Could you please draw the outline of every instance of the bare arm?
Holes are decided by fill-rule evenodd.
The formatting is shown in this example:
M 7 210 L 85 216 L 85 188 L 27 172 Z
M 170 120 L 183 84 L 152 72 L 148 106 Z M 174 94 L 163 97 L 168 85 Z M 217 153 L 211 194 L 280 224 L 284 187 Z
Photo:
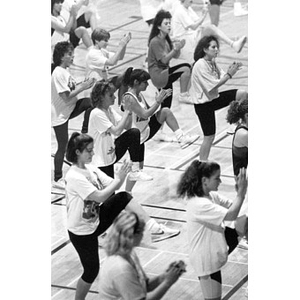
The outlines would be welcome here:
M 117 60 L 122 60 L 124 57 L 126 49 L 128 43 L 131 39 L 131 34 L 130 32 L 124 36 L 120 41 L 118 48 L 115 54 L 110 58 L 106 61 L 105 65 L 111 66 L 116 64 L 119 61 Z
M 198 20 L 194 23 L 186 27 L 185 29 L 189 29 L 189 28 L 193 30 L 199 29 L 198 28 L 204 21 L 207 15 L 208 11 L 207 9 L 203 9 L 203 13 L 202 18 L 198 18 L 200 19 Z
M 73 29 L 76 24 L 76 22 L 77 10 L 75 5 L 73 5 L 70 11 L 70 16 L 68 21 L 66 25 L 64 25 L 55 18 L 51 18 L 51 28 L 53 28 L 53 29 L 61 32 L 68 33 Z
M 141 118 L 146 119 L 152 116 L 163 101 L 170 95 L 171 95 L 172 91 L 171 89 L 165 90 L 162 89 L 159 93 L 155 98 L 155 101 L 151 107 L 147 109 L 145 109 L 139 105 L 139 104 L 136 99 L 129 95 L 126 95 L 124 98 L 125 105 L 124 106 L 125 110 L 129 110 L 133 112 L 138 116 Z
M 216 86 L 209 91 L 208 92 L 208 99 L 210 95 L 211 94 L 209 93 L 214 94 L 217 89 L 221 86 L 223 85 L 236 74 L 237 71 L 241 69 L 242 63 L 238 62 L 233 62 L 229 67 L 226 74 L 222 77 Z
M 125 111 L 123 114 L 122 118 L 119 123 L 115 126 L 114 125 L 109 128 L 108 131 L 113 134 L 117 136 L 119 136 L 125 128 L 126 124 L 128 127 L 129 122 L 128 120 L 130 115 L 130 111 L 126 110 Z
M 236 220 L 246 195 L 248 182 L 247 178 L 246 169 L 241 167 L 239 175 L 237 177 L 236 190 L 237 188 L 237 195 L 235 200 L 228 210 L 226 215 L 224 219 L 224 221 L 232 221 Z
M 185 41 L 184 39 L 179 41 L 174 41 L 174 46 L 172 50 L 166 55 L 161 59 L 161 62 L 165 64 L 168 64 L 171 59 L 174 58 L 178 58 L 180 54 L 180 49 L 184 47 L 185 43 Z
M 102 190 L 97 190 L 90 194 L 87 198 L 87 199 L 95 201 L 99 203 L 105 202 L 113 193 L 121 187 L 128 173 L 129 173 L 131 169 L 131 165 L 130 163 L 125 161 L 118 172 L 115 174 L 115 178 L 107 187 Z
M 95 80 L 93 77 L 92 79 L 88 79 L 77 85 L 76 86 L 74 90 L 70 92 L 68 91 L 62 92 L 64 93 L 58 93 L 65 102 L 72 101 L 77 95 L 83 91 L 92 87 L 95 81 Z

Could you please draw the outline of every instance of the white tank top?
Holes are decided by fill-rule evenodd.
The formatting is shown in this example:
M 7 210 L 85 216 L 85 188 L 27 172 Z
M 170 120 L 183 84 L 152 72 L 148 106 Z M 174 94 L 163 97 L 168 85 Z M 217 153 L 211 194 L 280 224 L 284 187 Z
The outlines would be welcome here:
M 141 136 L 140 142 L 141 144 L 145 142 L 149 136 L 150 132 L 150 128 L 148 124 L 149 124 L 150 118 L 144 119 L 138 116 L 133 112 L 132 113 L 132 119 L 133 121 L 132 128 L 137 128 L 140 130 Z M 140 92 L 139 96 L 140 95 L 141 102 L 137 97 L 137 96 L 130 92 L 126 92 L 123 96 L 128 95 L 132 96 L 143 109 L 148 109 L 149 107 L 144 97 Z

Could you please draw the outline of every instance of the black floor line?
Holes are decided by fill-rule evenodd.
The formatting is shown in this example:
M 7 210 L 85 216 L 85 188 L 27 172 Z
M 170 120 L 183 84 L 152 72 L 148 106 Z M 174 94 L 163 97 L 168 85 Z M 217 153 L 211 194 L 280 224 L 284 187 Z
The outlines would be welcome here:
M 248 275 L 244 276 L 230 291 L 221 299 L 223 300 L 227 300 L 239 289 L 240 289 L 241 286 L 248 281 Z
M 148 204 L 141 204 L 141 206 L 149 207 L 154 208 L 164 209 L 169 210 L 177 211 L 186 212 L 186 210 L 184 209 L 175 208 L 163 206 Z
M 73 290 L 76 291 L 76 288 L 74 287 L 63 286 L 54 284 L 51 284 L 51 287 L 63 289 L 69 290 Z M 98 291 L 90 290 L 89 289 L 89 293 L 97 294 L 99 293 Z
M 65 241 L 65 242 L 61 244 L 57 247 L 51 251 L 51 255 L 55 254 L 57 252 L 63 248 L 70 243 L 70 240 L 69 240 Z

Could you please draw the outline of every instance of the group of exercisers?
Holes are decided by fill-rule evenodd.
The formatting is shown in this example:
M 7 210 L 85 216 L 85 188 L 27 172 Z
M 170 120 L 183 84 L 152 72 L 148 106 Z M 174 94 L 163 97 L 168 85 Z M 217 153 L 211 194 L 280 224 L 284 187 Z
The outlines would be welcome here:
M 51 0 L 52 31 L 51 119 L 58 147 L 54 156 L 54 176 L 53 187 L 65 190 L 67 207 L 67 228 L 70 240 L 78 254 L 84 271 L 77 284 L 75 300 L 84 299 L 99 272 L 100 264 L 98 249 L 98 237 L 106 234 L 103 246 L 108 257 L 101 267 L 99 285 L 99 299 L 160 299 L 185 271 L 185 264 L 182 260 L 171 263 L 162 274 L 151 278 L 147 277 L 134 250 L 142 242 L 144 232 L 150 243 L 176 236 L 181 232 L 177 229 L 169 228 L 150 217 L 134 197 L 132 191 L 136 182 L 150 181 L 154 178 L 143 171 L 147 141 L 158 135 L 160 140 L 178 142 L 178 149 L 185 149 L 199 139 L 199 135 L 189 135 L 182 130 L 172 110 L 174 95 L 182 105 L 188 104 L 198 117 L 204 135 L 199 158 L 191 163 L 183 173 L 177 185 L 177 196 L 187 201 L 187 230 L 191 263 L 199 279 L 205 299 L 221 299 L 221 269 L 227 261 L 228 254 L 234 250 L 242 237 L 247 237 L 247 213 L 241 216 L 241 208 L 247 194 L 248 134 L 248 95 L 246 91 L 235 89 L 219 92 L 219 88 L 234 77 L 241 67 L 241 62 L 232 62 L 226 71 L 222 70 L 217 63 L 220 39 L 239 53 L 248 39 L 244 36 L 234 42 L 214 25 L 202 27 L 204 17 L 199 17 L 191 7 L 192 0 L 175 0 L 174 21 L 170 11 L 159 9 L 153 19 L 148 20 L 151 27 L 148 42 L 147 60 L 148 70 L 129 66 L 123 74 L 110 77 L 109 68 L 125 57 L 127 44 L 134 38 L 129 32 L 122 37 L 115 53 L 107 50 L 110 33 L 97 25 L 95 11 L 89 7 L 81 17 L 77 16 L 79 10 L 88 4 L 87 0 L 67 1 L 69 5 L 69 19 L 65 20 L 60 14 L 64 0 Z M 221 169 L 219 164 L 208 160 L 210 151 L 216 132 L 215 110 L 228 106 L 227 122 L 237 124 L 232 143 L 233 169 L 236 180 L 235 188 L 237 195 L 234 201 L 225 198 L 217 192 L 220 182 Z M 81 38 L 87 48 L 85 81 L 77 83 L 69 68 L 74 60 L 74 50 Z M 73 132 L 69 137 L 68 121 L 84 113 L 81 132 Z M 151 104 L 143 94 L 150 82 L 158 89 Z M 172 130 L 173 136 L 169 137 L 162 130 L 164 123 Z M 180 85 L 179 95 L 174 94 L 173 83 L 178 80 Z M 63 175 L 64 158 L 72 165 Z M 175 59 L 181 60 L 180 64 L 171 64 Z M 118 170 L 114 166 L 123 159 Z M 130 160 L 124 160 L 127 150 Z M 231 226 L 225 226 L 224 221 L 230 222 Z M 125 192 L 120 190 L 124 183 Z

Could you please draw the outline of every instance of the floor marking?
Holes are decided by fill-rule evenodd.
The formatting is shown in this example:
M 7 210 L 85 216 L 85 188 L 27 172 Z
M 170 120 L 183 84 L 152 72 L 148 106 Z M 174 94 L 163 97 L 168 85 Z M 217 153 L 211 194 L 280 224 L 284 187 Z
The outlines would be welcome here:
M 156 205 L 148 204 L 142 204 L 140 205 L 153 208 L 164 209 L 172 210 L 177 211 L 186 212 L 186 210 L 184 209 L 169 207 Z
M 53 250 L 51 251 L 51 255 L 55 254 L 57 252 L 63 248 L 70 243 L 70 240 L 67 240 L 67 241 L 63 243 L 59 246 Z
M 248 281 L 248 274 L 242 278 L 226 295 L 221 299 L 223 300 L 228 300 L 242 285 Z

